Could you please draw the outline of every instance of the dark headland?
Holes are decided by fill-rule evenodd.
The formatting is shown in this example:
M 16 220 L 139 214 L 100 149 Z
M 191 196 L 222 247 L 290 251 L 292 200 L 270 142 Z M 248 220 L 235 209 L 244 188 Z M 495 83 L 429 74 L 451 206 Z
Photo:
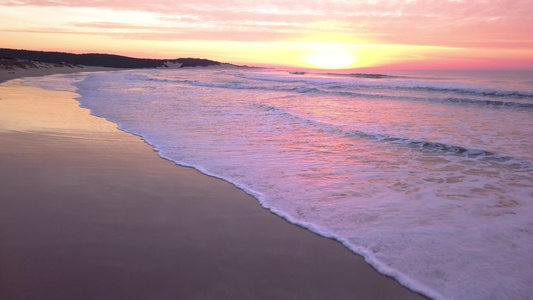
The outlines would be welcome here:
M 124 56 L 108 54 L 89 53 L 85 54 L 78 54 L 59 52 L 55 52 L 37 51 L 0 48 L 0 57 L 2 60 L 2 64 L 6 64 L 10 61 L 23 60 L 52 64 L 56 64 L 64 66 L 72 65 L 77 66 L 81 65 L 86 66 L 117 68 L 164 68 L 169 66 L 169 64 L 180 64 L 179 68 L 190 67 L 202 67 L 222 65 L 223 63 L 207 59 L 195 58 L 159 59 L 154 59 L 136 58 Z

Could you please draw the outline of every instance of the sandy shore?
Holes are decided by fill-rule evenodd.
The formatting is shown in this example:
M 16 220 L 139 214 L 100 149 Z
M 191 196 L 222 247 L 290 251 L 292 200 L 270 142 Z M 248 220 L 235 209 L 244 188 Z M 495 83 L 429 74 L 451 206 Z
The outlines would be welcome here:
M 320 237 L 302 228 L 290 224 L 261 207 L 255 199 L 226 182 L 203 175 L 193 169 L 181 167 L 161 158 L 138 137 L 117 130 L 114 124 L 90 115 L 89 111 L 78 107 L 74 93 L 50 91 L 24 86 L 18 79 L 0 84 L 0 299 L 425 299 L 374 270 L 360 258 L 335 241 Z
M 83 72 L 105 71 L 112 70 L 118 70 L 114 68 L 98 67 L 89 66 L 69 67 L 56 67 L 50 64 L 38 63 L 40 68 L 30 68 L 24 69 L 20 68 L 12 69 L 0 69 L 0 83 L 9 80 L 17 78 L 26 77 L 32 77 L 49 75 L 54 74 L 65 74 Z

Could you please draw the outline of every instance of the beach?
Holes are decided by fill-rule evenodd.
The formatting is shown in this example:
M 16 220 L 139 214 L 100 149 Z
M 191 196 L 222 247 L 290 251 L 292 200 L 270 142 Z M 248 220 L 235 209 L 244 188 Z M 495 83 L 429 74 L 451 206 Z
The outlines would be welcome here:
M 55 74 L 66 74 L 82 72 L 88 72 L 103 71 L 116 70 L 116 68 L 112 68 L 93 66 L 56 66 L 52 64 L 44 63 L 37 63 L 36 67 L 22 68 L 4 69 L 0 68 L 0 83 L 7 81 L 12 79 L 26 77 L 34 77 L 50 75 Z
M 17 79 L 0 84 L 0 298 L 5 299 L 426 299 L 374 270 L 361 258 L 334 240 L 321 237 L 303 228 L 291 224 L 260 206 L 257 200 L 229 183 L 202 174 L 191 168 L 181 167 L 158 156 L 151 146 L 137 136 L 118 130 L 115 124 L 91 115 L 87 109 L 80 108 L 73 92 L 50 91 L 24 85 Z M 40 73 L 19 72 L 2 76 L 1 81 L 19 76 L 44 75 Z

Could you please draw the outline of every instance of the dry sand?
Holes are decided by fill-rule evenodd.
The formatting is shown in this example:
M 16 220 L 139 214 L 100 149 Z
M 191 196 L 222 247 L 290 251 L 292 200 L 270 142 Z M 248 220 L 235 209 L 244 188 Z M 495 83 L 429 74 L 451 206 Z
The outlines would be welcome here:
M 161 158 L 139 137 L 117 130 L 114 124 L 90 115 L 89 111 L 78 107 L 74 93 L 49 91 L 22 85 L 20 79 L 0 84 L 0 299 L 425 299 L 387 277 L 382 276 L 357 256 L 335 241 L 318 236 L 302 228 L 292 225 L 261 207 L 257 200 L 226 182 L 206 176 L 192 169 L 178 166 Z

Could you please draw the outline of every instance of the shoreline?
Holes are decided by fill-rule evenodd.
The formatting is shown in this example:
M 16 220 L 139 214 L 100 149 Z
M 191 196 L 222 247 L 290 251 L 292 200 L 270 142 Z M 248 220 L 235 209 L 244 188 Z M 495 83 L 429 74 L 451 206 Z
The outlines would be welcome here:
M 26 77 L 36 77 L 57 74 L 66 74 L 88 72 L 110 71 L 119 70 L 123 70 L 118 68 L 98 67 L 87 66 L 73 67 L 68 67 L 64 66 L 60 67 L 54 66 L 50 64 L 40 63 L 38 68 L 32 68 L 24 69 L 20 68 L 10 69 L 4 69 L 0 68 L 0 84 L 7 81 L 14 79 Z
M 46 63 L 38 63 L 38 68 L 28 68 L 24 69 L 22 68 L 8 69 L 0 68 L 0 84 L 7 81 L 14 79 L 26 77 L 37 77 L 58 74 L 66 74 L 90 72 L 114 71 L 129 70 L 134 70 L 134 68 L 116 68 L 106 67 L 84 66 L 56 66 Z M 219 65 L 187 67 L 185 68 L 192 69 L 227 69 L 246 68 L 244 67 L 223 63 Z M 154 68 L 160 70 L 164 70 L 179 69 L 181 65 L 176 63 L 167 63 L 166 67 Z
M 179 166 L 158 156 L 151 146 L 137 136 L 118 130 L 115 124 L 92 115 L 75 100 L 76 93 L 51 91 L 25 86 L 15 80 L 0 84 L 0 166 L 0 250 L 0 298 L 13 299 L 107 298 L 118 299 L 223 299 L 427 299 L 376 271 L 360 257 L 336 241 L 319 236 L 306 229 L 290 223 L 262 207 L 256 199 L 226 181 L 205 175 L 191 168 Z

